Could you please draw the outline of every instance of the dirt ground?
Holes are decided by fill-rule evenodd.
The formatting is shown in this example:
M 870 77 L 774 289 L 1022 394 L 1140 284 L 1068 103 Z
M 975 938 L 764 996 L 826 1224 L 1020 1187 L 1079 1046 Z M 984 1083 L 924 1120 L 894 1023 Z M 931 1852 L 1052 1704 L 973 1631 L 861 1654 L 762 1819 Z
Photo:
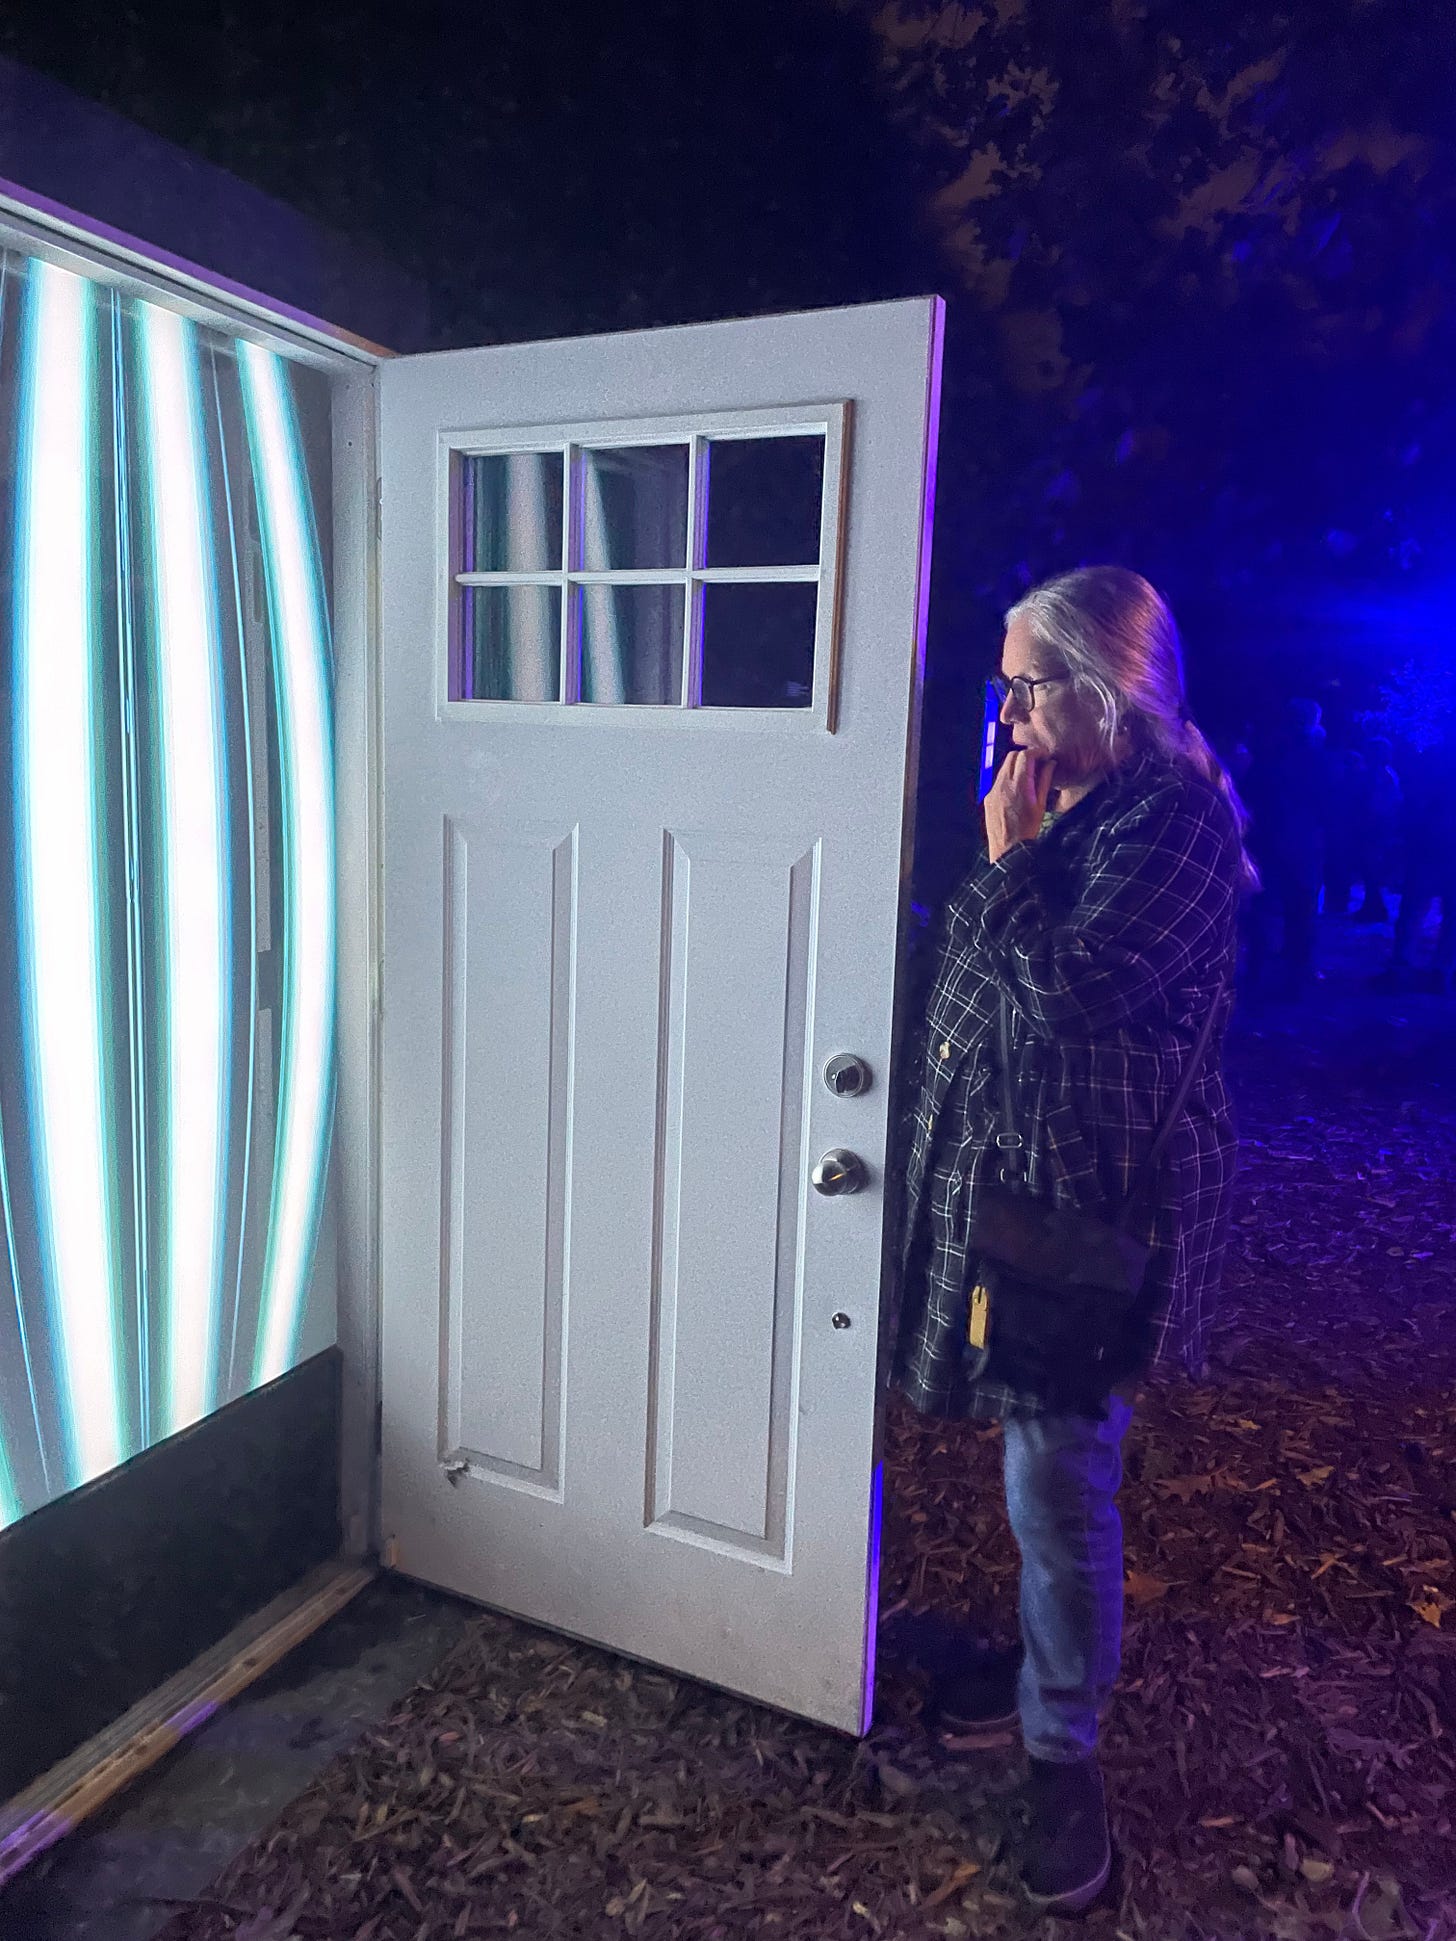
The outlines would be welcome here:
M 1211 1383 L 1151 1388 L 1131 1436 L 1125 1493 L 1129 1618 L 1124 1679 L 1107 1726 L 1105 1755 L 1120 1864 L 1107 1897 L 1083 1922 L 1090 1941 L 1456 1937 L 1456 1445 L 1451 1402 L 1456 1365 L 1456 1002 L 1367 997 L 1358 986 L 1380 943 L 1345 930 L 1328 945 L 1340 969 L 1302 1010 L 1243 1011 L 1230 1055 L 1245 1140 L 1236 1229 Z M 430 1941 L 491 1935 L 908 1940 L 932 1936 L 1052 1936 L 1063 1926 L 1027 1915 L 1014 1886 L 1020 1752 L 1008 1741 L 949 1750 L 932 1742 L 919 1715 L 927 1675 L 967 1631 L 1005 1636 L 1014 1598 L 1015 1558 L 998 1506 L 998 1431 L 922 1421 L 900 1408 L 892 1414 L 878 1718 L 861 1744 L 489 1615 L 386 1725 L 341 1757 L 222 1878 L 209 1902 L 177 1910 L 166 1941 Z

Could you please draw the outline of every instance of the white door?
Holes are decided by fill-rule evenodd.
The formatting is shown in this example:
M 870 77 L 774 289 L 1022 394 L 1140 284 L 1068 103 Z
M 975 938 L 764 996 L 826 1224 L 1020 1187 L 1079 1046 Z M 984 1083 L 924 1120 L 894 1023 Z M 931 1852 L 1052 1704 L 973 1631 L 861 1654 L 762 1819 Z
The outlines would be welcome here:
M 852 1732 L 868 1725 L 878 1532 L 877 1343 L 885 1246 L 883 1177 L 896 958 L 909 841 L 942 307 L 925 298 L 831 312 L 405 358 L 381 369 L 384 946 L 382 1096 L 382 1527 L 386 1559 L 411 1576 Z M 864 1162 L 862 1191 L 815 1191 L 810 1174 L 838 1148 Z M 869 1089 L 825 1082 L 836 1054 L 863 1060 Z M 831 1162 L 819 1188 L 854 1180 Z

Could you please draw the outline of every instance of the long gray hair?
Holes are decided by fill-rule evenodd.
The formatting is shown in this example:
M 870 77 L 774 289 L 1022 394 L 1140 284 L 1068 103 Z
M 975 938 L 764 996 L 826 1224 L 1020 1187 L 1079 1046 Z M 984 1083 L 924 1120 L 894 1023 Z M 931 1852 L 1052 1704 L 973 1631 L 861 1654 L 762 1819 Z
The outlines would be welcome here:
M 1006 614 L 1006 621 L 1023 620 L 1034 639 L 1065 666 L 1075 692 L 1087 705 L 1098 749 L 1108 766 L 1117 765 L 1120 735 L 1185 763 L 1216 784 L 1230 804 L 1242 840 L 1249 819 L 1230 776 L 1187 710 L 1182 649 L 1176 624 L 1166 601 L 1144 577 L 1119 566 L 1092 566 L 1065 573 L 1032 589 Z M 1258 872 L 1245 847 L 1242 870 L 1247 887 L 1258 888 Z

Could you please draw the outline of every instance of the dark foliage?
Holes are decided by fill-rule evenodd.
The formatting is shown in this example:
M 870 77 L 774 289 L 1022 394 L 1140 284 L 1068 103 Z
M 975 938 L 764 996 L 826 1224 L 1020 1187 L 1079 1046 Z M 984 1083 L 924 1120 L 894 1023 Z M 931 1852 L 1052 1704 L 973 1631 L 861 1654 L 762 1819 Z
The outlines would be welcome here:
M 1380 676 L 1405 664 L 1418 682 L 1446 654 L 1456 569 L 1456 157 L 1451 128 L 1456 28 L 1445 0 L 1234 0 L 982 0 L 566 0 L 554 7 L 239 4 L 25 0 L 0 22 L 0 47 L 393 255 L 432 287 L 439 344 L 527 338 L 827 305 L 939 287 L 950 299 L 920 880 L 934 899 L 965 833 L 964 777 L 1002 605 L 1029 580 L 1091 556 L 1121 558 L 1169 590 L 1188 634 L 1195 706 L 1217 732 L 1260 719 L 1277 691 L 1318 690 L 1336 728 L 1379 703 Z

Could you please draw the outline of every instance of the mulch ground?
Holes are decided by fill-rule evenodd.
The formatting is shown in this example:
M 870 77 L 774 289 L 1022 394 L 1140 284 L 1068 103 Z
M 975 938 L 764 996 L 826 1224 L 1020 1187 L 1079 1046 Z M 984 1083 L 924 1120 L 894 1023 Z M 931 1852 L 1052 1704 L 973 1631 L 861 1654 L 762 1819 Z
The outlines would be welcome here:
M 1150 1389 L 1131 1438 L 1126 1489 L 1129 1615 L 1124 1679 L 1107 1728 L 1105 1758 L 1121 1862 L 1108 1897 L 1083 1923 L 1090 1941 L 1253 1941 L 1259 1937 L 1456 1937 L 1456 1430 L 1456 1003 L 1364 999 L 1351 988 L 1291 1014 L 1243 1015 L 1231 1056 L 1246 1150 L 1213 1382 Z M 1014 1599 L 1015 1557 L 998 1508 L 998 1431 L 929 1422 L 893 1413 L 878 1723 L 862 1745 L 490 1614 L 389 1721 L 340 1759 L 219 1882 L 210 1901 L 177 1913 L 166 1941 L 430 1941 L 496 1935 L 919 1941 L 928 1936 L 1050 1936 L 1071 1929 L 1027 1915 L 1014 1888 L 1019 1752 L 1009 1743 L 941 1748 L 920 1718 L 927 1676 L 967 1631 L 1005 1637 Z

